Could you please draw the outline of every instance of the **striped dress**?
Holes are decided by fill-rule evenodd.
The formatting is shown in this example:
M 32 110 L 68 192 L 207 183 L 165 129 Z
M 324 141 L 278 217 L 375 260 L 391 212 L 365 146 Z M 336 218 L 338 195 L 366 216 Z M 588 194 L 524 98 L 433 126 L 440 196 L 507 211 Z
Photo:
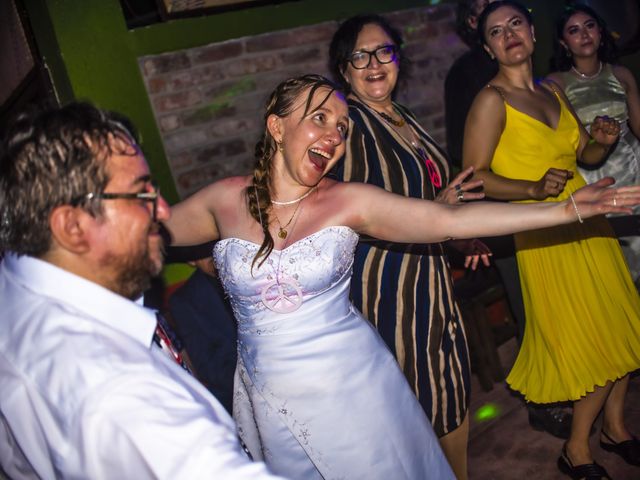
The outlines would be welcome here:
M 363 239 L 357 247 L 351 291 L 352 301 L 375 326 L 397 359 L 407 379 L 432 423 L 437 436 L 442 436 L 456 429 L 464 419 L 469 405 L 470 370 L 467 343 L 459 309 L 454 299 L 450 270 L 442 245 L 391 244 Z M 359 181 L 379 186 L 388 191 L 416 198 L 433 199 L 441 186 L 445 186 L 449 179 L 448 164 L 444 153 L 418 124 L 410 112 L 399 104 L 395 105 L 419 139 L 421 151 L 406 141 L 372 109 L 357 100 L 349 99 L 350 130 L 345 157 L 336 168 L 337 176 L 345 181 Z

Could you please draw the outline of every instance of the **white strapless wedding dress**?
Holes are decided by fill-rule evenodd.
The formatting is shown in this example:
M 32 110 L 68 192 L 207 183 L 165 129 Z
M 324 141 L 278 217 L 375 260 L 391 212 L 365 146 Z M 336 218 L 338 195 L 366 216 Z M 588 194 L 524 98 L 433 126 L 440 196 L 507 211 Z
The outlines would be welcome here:
M 294 479 L 376 479 L 445 480 L 454 478 L 428 420 L 390 352 L 375 330 L 349 302 L 349 293 L 353 256 L 359 236 L 348 227 L 338 226 L 323 229 L 279 251 L 274 250 L 262 266 L 251 270 L 251 264 L 260 245 L 237 238 L 220 239 L 213 250 L 220 278 L 228 294 L 238 322 L 238 356 L 233 411 L 240 435 L 255 459 L 263 459 L 275 473 Z

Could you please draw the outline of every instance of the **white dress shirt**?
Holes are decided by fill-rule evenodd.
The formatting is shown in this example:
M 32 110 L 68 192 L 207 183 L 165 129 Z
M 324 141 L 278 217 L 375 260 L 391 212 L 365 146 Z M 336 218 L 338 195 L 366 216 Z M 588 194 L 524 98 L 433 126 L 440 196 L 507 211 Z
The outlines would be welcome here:
M 154 312 L 89 281 L 35 258 L 8 254 L 0 264 L 0 465 L 9 478 L 140 479 L 152 478 L 191 479 L 247 479 L 278 478 L 269 474 L 264 464 L 251 462 L 240 448 L 233 421 L 224 409 L 205 388 L 151 343 L 156 321 Z

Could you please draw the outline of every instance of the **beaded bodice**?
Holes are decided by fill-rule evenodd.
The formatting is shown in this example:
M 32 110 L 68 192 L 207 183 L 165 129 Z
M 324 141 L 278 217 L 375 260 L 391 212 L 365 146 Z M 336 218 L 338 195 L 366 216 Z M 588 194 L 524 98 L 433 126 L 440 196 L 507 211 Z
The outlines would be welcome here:
M 295 242 L 282 250 L 273 250 L 265 262 L 258 269 L 257 262 L 252 271 L 252 261 L 260 246 L 256 243 L 236 238 L 227 238 L 217 242 L 213 253 L 219 276 L 229 297 L 235 315 L 238 321 L 239 333 L 263 333 L 280 327 L 275 323 L 284 318 L 308 318 L 312 311 L 329 298 L 347 296 L 344 300 L 348 305 L 348 291 L 354 252 L 358 239 L 358 234 L 346 226 L 331 226 L 323 229 Z M 300 288 L 301 306 L 293 312 L 274 312 L 265 305 L 264 289 L 277 280 L 288 282 Z M 266 302 L 273 301 L 273 296 L 277 294 L 277 289 L 268 290 Z M 296 292 L 286 291 L 284 293 L 293 297 Z M 333 290 L 330 295 L 323 295 Z

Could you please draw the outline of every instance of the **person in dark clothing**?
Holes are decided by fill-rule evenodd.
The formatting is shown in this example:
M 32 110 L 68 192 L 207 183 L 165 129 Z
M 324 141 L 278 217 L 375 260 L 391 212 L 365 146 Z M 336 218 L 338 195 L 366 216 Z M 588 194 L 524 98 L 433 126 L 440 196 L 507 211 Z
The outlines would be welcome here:
M 198 267 L 191 277 L 169 297 L 168 310 L 176 330 L 192 363 L 195 375 L 231 414 L 232 409 L 233 389 L 236 364 L 236 323 L 232 311 L 221 284 L 216 275 L 212 254 L 213 242 L 194 247 L 170 247 L 167 262 L 188 261 Z
M 445 80 L 445 115 L 447 148 L 450 162 L 457 168 L 461 168 L 462 162 L 462 149 L 465 121 L 470 107 L 477 93 L 497 74 L 498 68 L 496 62 L 492 60 L 479 43 L 476 36 L 477 18 L 490 1 L 486 0 L 464 0 L 458 2 L 457 23 L 457 31 L 461 38 L 470 48 L 454 62 L 449 71 Z

